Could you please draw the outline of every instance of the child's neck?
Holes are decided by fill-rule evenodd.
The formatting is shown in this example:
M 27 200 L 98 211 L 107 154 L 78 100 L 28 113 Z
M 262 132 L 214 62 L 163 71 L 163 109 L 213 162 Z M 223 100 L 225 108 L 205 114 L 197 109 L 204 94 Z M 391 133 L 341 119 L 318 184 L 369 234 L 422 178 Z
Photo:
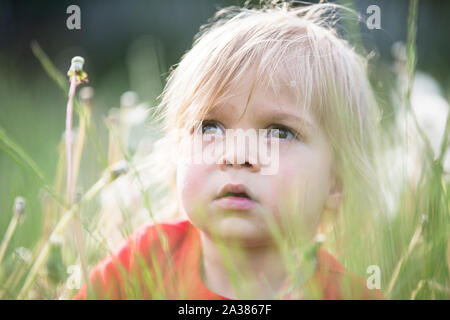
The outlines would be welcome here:
M 289 282 L 288 275 L 281 253 L 275 245 L 271 246 L 249 247 L 239 247 L 239 249 L 227 249 L 228 260 L 226 262 L 222 255 L 219 246 L 203 233 L 201 233 L 202 253 L 202 259 L 201 263 L 202 269 L 202 278 L 204 282 L 210 290 L 222 296 L 233 299 L 239 298 L 248 299 L 274 299 L 279 297 Z M 237 293 L 234 285 L 232 277 L 233 274 L 237 275 L 237 287 L 243 292 Z M 230 263 L 233 267 L 233 273 L 230 273 L 227 267 Z M 315 266 L 316 260 L 310 262 Z M 301 272 L 299 265 L 298 272 Z

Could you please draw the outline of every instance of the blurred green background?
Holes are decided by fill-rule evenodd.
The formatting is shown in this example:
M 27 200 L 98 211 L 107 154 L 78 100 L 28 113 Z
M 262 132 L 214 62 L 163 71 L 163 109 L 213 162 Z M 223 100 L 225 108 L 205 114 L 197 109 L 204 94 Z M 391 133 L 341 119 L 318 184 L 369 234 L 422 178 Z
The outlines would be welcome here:
M 86 59 L 85 69 L 89 75 L 90 85 L 95 88 L 95 99 L 94 122 L 100 124 L 98 132 L 101 137 L 105 132 L 101 125 L 110 108 L 119 107 L 120 97 L 125 91 L 132 90 L 138 93 L 141 100 L 155 106 L 169 70 L 192 45 L 193 37 L 201 26 L 220 7 L 231 5 L 242 5 L 244 1 L 209 0 L 93 1 L 0 1 L 0 125 L 14 141 L 20 145 L 42 169 L 48 182 L 52 182 L 55 176 L 58 157 L 58 147 L 64 130 L 66 96 L 48 76 L 32 52 L 30 43 L 36 40 L 58 69 L 65 75 L 73 56 L 80 55 Z M 0 150 L 0 238 L 5 232 L 11 217 L 14 198 L 20 195 L 27 199 L 27 217 L 23 225 L 18 228 L 11 241 L 8 251 L 21 246 L 31 248 L 39 238 L 42 219 L 41 196 L 41 183 L 30 173 L 19 166 Z M 362 39 L 369 51 L 373 50 L 375 63 L 379 68 L 374 76 L 379 83 L 377 88 L 387 110 L 392 107 L 392 101 L 382 93 L 395 77 L 392 48 L 397 41 L 406 42 L 408 1 L 371 0 L 367 1 L 342 1 L 338 3 L 351 6 L 365 16 L 368 5 L 378 5 L 381 10 L 381 30 L 370 30 L 361 24 Z M 450 89 L 450 44 L 448 40 L 450 1 L 419 1 L 417 41 L 418 62 L 417 69 L 433 76 L 447 95 Z M 75 4 L 81 8 L 81 30 L 68 30 L 66 26 L 67 6 Z M 89 185 L 97 179 L 98 167 L 83 168 L 82 185 Z M 107 146 L 100 144 L 101 149 L 105 154 Z M 393 114 L 386 112 L 387 118 Z

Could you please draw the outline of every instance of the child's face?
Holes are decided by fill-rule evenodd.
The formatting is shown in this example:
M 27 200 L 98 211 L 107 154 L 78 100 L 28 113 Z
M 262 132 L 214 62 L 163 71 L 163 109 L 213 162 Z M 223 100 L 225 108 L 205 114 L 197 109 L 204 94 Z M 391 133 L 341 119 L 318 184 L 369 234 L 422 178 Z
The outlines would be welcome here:
M 256 160 L 248 159 L 249 164 L 236 164 L 232 155 L 242 152 L 237 148 L 223 156 L 224 163 L 188 163 L 179 162 L 177 169 L 177 182 L 178 196 L 183 210 L 194 225 L 201 231 L 209 235 L 214 231 L 226 240 L 236 240 L 243 245 L 250 246 L 268 245 L 272 242 L 266 218 L 267 214 L 280 225 L 282 217 L 288 217 L 288 225 L 298 231 L 308 240 L 316 233 L 323 210 L 327 207 L 333 210 L 337 206 L 336 199 L 341 197 L 336 187 L 332 166 L 332 152 L 324 133 L 310 112 L 304 111 L 297 105 L 294 97 L 287 88 L 281 90 L 277 98 L 273 91 L 256 87 L 244 113 L 250 90 L 250 81 L 241 87 L 242 90 L 208 113 L 200 129 L 203 134 L 225 136 L 225 129 L 267 129 L 271 139 L 279 139 L 278 169 L 275 174 L 267 175 L 261 174 L 261 167 Z M 245 186 L 252 199 L 217 199 L 226 184 L 240 184 Z M 272 129 L 279 129 L 278 134 Z

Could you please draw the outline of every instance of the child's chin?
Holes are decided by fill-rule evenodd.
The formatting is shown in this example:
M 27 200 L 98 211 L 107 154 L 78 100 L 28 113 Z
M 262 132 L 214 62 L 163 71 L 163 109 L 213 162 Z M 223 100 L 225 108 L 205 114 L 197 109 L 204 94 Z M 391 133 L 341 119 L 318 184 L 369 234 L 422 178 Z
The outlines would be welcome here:
M 266 228 L 257 223 L 243 219 L 236 216 L 234 217 L 229 217 L 221 219 L 215 229 L 218 235 L 225 241 L 229 242 L 233 242 L 239 245 L 244 246 L 260 246 L 270 242 L 269 232 L 266 232 Z

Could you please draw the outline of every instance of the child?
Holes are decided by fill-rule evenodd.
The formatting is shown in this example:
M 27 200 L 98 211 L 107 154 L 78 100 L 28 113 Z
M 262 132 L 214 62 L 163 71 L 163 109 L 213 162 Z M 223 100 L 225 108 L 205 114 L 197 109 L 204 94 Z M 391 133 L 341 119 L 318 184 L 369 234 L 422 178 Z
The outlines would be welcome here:
M 154 152 L 156 157 L 167 156 L 157 169 L 172 189 L 178 212 L 185 217 L 171 222 L 144 225 L 131 235 L 118 249 L 91 272 L 89 284 L 83 286 L 74 298 L 145 299 L 317 299 L 360 299 L 383 298 L 379 290 L 368 290 L 363 279 L 346 271 L 331 254 L 320 248 L 321 238 L 320 233 L 329 217 L 337 214 L 346 202 L 348 194 L 370 207 L 374 198 L 375 177 L 371 162 L 377 111 L 365 70 L 365 62 L 330 26 L 330 14 L 337 6 L 326 3 L 297 8 L 286 3 L 267 5 L 258 9 L 230 7 L 219 11 L 208 25 L 202 27 L 191 50 L 184 55 L 176 69 L 170 75 L 159 110 L 163 110 L 165 135 Z M 228 145 L 229 132 L 260 130 L 261 147 L 270 149 L 270 162 L 262 162 L 261 155 L 265 151 L 250 152 L 240 146 Z M 173 161 L 166 160 L 170 151 L 178 157 Z M 192 156 L 201 155 L 201 161 L 192 161 Z M 202 148 L 196 148 L 198 140 Z

